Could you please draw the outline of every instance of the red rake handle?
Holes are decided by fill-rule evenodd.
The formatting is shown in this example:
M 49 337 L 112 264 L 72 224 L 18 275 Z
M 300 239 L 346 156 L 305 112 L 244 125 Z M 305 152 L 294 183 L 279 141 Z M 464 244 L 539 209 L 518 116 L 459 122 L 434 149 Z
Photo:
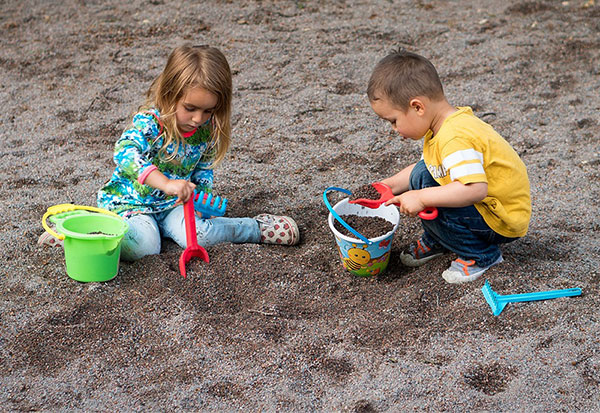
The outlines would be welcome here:
M 193 198 L 191 197 L 184 204 L 184 215 L 186 231 L 186 239 L 188 248 L 191 246 L 198 246 L 197 241 L 196 223 L 195 222 L 194 209 Z
M 438 209 L 435 207 L 426 207 L 425 209 L 418 213 L 418 216 L 423 219 L 428 220 L 433 220 L 437 218 L 438 216 Z
M 192 257 L 198 257 L 207 263 L 209 262 L 209 258 L 208 254 L 204 248 L 198 245 L 197 241 L 197 237 L 195 217 L 193 195 L 184 204 L 184 216 L 186 231 L 186 236 L 187 246 L 180 256 L 179 265 L 181 275 L 186 279 L 186 272 L 185 265 Z

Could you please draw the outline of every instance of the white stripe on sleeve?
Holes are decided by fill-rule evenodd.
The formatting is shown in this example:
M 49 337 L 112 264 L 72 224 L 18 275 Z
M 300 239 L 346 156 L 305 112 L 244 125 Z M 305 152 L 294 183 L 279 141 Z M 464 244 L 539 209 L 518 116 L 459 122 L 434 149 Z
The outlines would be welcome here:
M 470 175 L 479 174 L 485 174 L 482 164 L 476 163 L 469 163 L 471 164 L 466 164 L 459 166 L 450 169 L 450 177 L 452 181 L 454 181 L 462 177 Z
M 483 154 L 471 148 L 463 150 L 460 150 L 453 153 L 444 158 L 442 162 L 443 166 L 448 170 L 454 166 L 464 161 L 469 161 L 478 160 L 483 165 Z

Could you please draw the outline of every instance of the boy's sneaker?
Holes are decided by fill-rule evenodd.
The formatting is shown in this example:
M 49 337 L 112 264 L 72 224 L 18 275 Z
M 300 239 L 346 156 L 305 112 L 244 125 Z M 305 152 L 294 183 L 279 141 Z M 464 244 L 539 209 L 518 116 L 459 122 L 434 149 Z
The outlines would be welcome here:
M 449 283 L 454 283 L 456 284 L 470 282 L 477 279 L 488 269 L 492 266 L 500 263 L 504 260 L 501 254 L 498 259 L 487 267 L 479 267 L 474 260 L 468 260 L 466 261 L 459 258 L 453 261 L 450 267 L 442 273 L 442 277 Z
M 407 252 L 402 252 L 400 256 L 401 262 L 405 265 L 411 267 L 417 267 L 426 263 L 432 259 L 441 255 L 447 250 L 439 244 L 432 247 L 427 246 L 421 237 L 418 241 L 411 243 Z
M 261 243 L 284 245 L 295 245 L 299 242 L 300 234 L 296 222 L 291 218 L 287 216 L 280 216 L 268 214 L 261 214 L 253 218 L 258 221 L 261 234 Z

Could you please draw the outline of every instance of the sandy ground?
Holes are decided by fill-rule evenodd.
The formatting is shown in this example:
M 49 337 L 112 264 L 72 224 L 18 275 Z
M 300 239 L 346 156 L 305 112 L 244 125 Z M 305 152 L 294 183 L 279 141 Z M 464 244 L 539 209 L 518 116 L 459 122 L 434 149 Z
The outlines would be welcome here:
M 0 3 L 0 139 L 0 228 L 2 232 L 0 289 L 0 406 L 9 411 L 324 411 L 373 412 L 417 410 L 436 411 L 596 411 L 600 410 L 599 215 L 600 4 L 593 0 L 547 1 L 251 1 L 182 2 L 166 0 L 80 1 L 5 0 Z M 485 274 L 496 292 L 506 294 L 581 287 L 583 296 L 509 305 L 495 318 L 480 291 L 485 279 L 463 286 L 445 284 L 440 275 L 454 257 L 448 255 L 416 270 L 401 266 L 398 253 L 421 233 L 418 219 L 403 218 L 394 240 L 388 272 L 371 278 L 358 278 L 341 268 L 321 196 L 329 185 L 351 188 L 388 176 L 419 157 L 420 143 L 401 141 L 371 111 L 364 92 L 370 72 L 378 59 L 399 45 L 429 57 L 438 68 L 451 104 L 469 105 L 513 144 L 529 169 L 534 212 L 528 236 L 504 248 L 505 262 Z M 62 250 L 37 247 L 42 215 L 49 206 L 66 202 L 95 206 L 95 193 L 112 171 L 112 147 L 154 76 L 158 75 L 170 50 L 185 41 L 218 46 L 227 56 L 234 73 L 235 100 L 233 145 L 226 162 L 216 172 L 216 191 L 230 199 L 229 216 L 252 216 L 264 211 L 295 216 L 304 238 L 299 246 L 222 245 L 209 248 L 210 264 L 191 262 L 186 280 L 178 274 L 179 247 L 166 241 L 163 253 L 133 264 L 121 263 L 118 276 L 108 283 L 79 283 L 66 276 Z

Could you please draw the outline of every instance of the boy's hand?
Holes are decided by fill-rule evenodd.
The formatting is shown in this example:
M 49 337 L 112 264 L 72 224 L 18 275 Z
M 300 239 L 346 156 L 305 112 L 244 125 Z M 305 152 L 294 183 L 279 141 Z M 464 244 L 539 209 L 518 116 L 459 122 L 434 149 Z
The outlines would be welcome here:
M 186 180 L 169 180 L 165 187 L 164 192 L 168 195 L 175 195 L 179 198 L 177 202 L 185 202 L 193 195 L 196 185 Z
M 418 191 L 412 190 L 413 191 L 408 191 L 394 197 L 386 202 L 385 205 L 396 204 L 398 207 L 401 213 L 408 215 L 412 217 L 417 217 L 418 213 L 425 209 L 426 207 L 420 199 Z

